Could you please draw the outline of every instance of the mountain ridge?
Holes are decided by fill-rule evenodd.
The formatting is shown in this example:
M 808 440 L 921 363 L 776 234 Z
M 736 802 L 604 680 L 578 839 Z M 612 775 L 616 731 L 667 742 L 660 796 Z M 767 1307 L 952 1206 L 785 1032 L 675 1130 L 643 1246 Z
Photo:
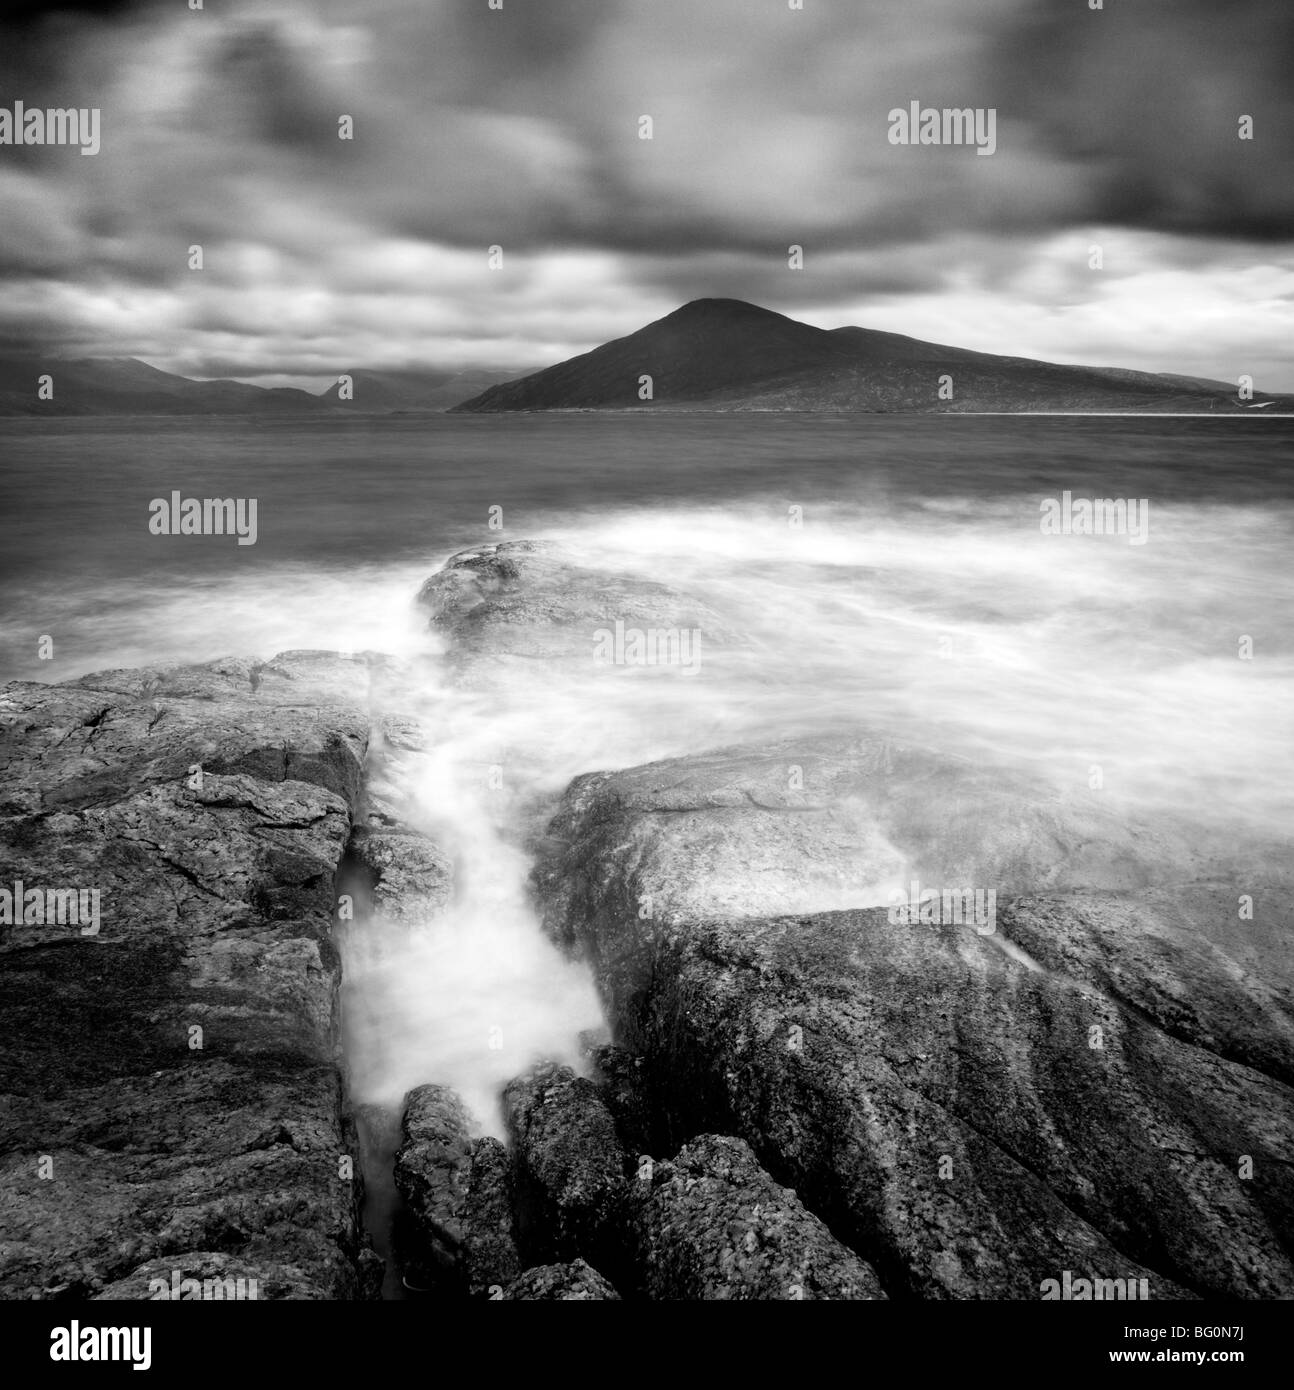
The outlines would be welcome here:
M 159 369 L 137 358 L 80 357 L 76 358 L 22 357 L 11 353 L 0 356 L 0 417 L 123 415 L 172 416 L 219 415 L 283 416 L 293 414 L 325 416 L 343 411 L 349 413 L 442 412 L 449 406 L 501 379 L 502 373 L 474 369 L 463 371 L 357 369 L 350 373 L 354 394 L 349 400 L 338 400 L 338 381 L 318 393 L 293 387 L 264 387 L 228 379 L 197 380 Z M 43 377 L 49 377 L 52 396 L 43 400 L 38 392 Z
M 534 410 L 650 408 L 672 410 L 833 410 L 908 413 L 929 413 L 989 410 L 1244 410 L 1233 387 L 1189 377 L 999 356 L 860 327 L 820 329 L 743 300 L 695 299 L 639 330 L 534 373 L 492 387 L 452 408 L 455 413 L 489 413 Z M 1258 392 L 1253 402 L 1277 402 L 1294 409 L 1294 398 Z
M 490 369 L 352 369 L 318 393 L 293 387 L 263 387 L 228 379 L 196 380 L 165 371 L 136 358 L 57 358 L 0 354 L 0 417 L 123 415 L 187 416 L 478 413 L 561 410 L 769 411 L 895 413 L 1062 412 L 1232 413 L 1294 411 L 1294 395 L 1257 392 L 1246 402 L 1229 383 L 1182 374 L 1065 364 L 991 354 L 853 325 L 825 330 L 740 299 L 695 299 L 642 328 L 543 369 L 512 379 Z M 52 379 L 53 398 L 41 399 L 37 386 L 45 375 Z M 348 377 L 351 394 L 341 399 L 338 384 Z M 639 396 L 650 377 L 651 398 Z

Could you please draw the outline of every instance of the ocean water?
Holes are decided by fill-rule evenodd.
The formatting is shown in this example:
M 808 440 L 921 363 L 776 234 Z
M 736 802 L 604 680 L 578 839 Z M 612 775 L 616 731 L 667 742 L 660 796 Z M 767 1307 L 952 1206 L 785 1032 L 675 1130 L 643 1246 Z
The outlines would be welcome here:
M 577 1061 L 576 1034 L 600 1020 L 589 978 L 541 937 L 527 893 L 526 832 L 575 774 L 748 741 L 864 729 L 1036 773 L 1064 794 L 1087 794 L 1096 767 L 1110 802 L 1137 816 L 1186 815 L 1235 840 L 1286 834 L 1294 821 L 1294 420 L 629 414 L 279 421 L 0 421 L 4 544 L 0 549 L 0 672 L 4 679 L 61 680 L 97 669 L 312 648 L 391 651 L 420 665 L 419 709 L 436 738 L 403 772 L 420 818 L 456 861 L 457 897 L 447 917 L 414 934 L 377 920 L 347 934 L 345 1004 L 353 1095 L 388 1106 L 420 1081 L 452 1083 L 496 1134 L 498 1087 L 540 1054 Z M 704 649 L 697 669 L 595 674 L 492 691 L 457 688 L 413 598 L 422 581 L 457 549 L 520 537 L 555 539 L 589 563 L 669 583 L 701 597 L 750 639 L 739 655 Z M 181 495 L 257 499 L 256 545 L 225 536 L 152 536 L 147 527 L 151 499 Z M 1044 534 L 1043 508 L 1067 494 L 1135 502 L 1140 534 Z

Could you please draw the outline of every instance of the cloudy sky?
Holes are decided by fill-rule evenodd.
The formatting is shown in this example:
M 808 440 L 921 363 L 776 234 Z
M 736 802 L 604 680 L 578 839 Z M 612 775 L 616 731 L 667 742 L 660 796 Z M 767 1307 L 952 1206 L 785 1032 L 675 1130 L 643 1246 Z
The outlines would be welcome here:
M 99 107 L 101 152 L 0 145 L 0 352 L 135 356 L 186 375 L 321 381 L 355 366 L 532 369 L 631 331 L 694 297 L 735 295 L 829 328 L 853 323 L 1004 354 L 1254 380 L 1261 390 L 1294 391 L 1294 4 L 1281 0 L 1061 0 L 802 0 L 589 0 L 302 0 L 298 3 L 160 0 L 142 4 L 14 5 L 0 29 L 0 105 Z M 997 152 L 890 144 L 888 111 L 912 103 L 997 110 Z M 791 244 L 804 247 L 803 270 L 787 267 Z M 189 270 L 189 246 L 203 246 L 203 269 Z M 340 116 L 353 118 L 354 140 L 338 139 Z M 1254 139 L 1239 139 L 1240 117 L 1252 117 Z M 652 116 L 653 139 L 638 138 L 642 115 Z

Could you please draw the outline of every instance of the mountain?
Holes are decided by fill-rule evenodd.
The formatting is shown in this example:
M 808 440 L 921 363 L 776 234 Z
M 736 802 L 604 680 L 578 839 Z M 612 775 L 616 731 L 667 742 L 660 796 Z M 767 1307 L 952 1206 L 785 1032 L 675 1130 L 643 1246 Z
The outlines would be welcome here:
M 443 411 L 479 393 L 503 379 L 504 373 L 496 371 L 472 370 L 459 372 L 406 370 L 384 371 L 360 371 L 350 372 L 353 393 L 349 400 L 340 400 L 338 383 L 334 382 L 320 394 L 320 398 L 348 409 L 365 412 L 416 411 Z
M 290 388 L 268 389 L 228 380 L 196 381 L 160 370 L 136 359 L 83 358 L 79 359 L 24 358 L 0 357 L 0 415 L 34 415 L 163 414 L 167 415 L 316 413 L 321 407 L 317 399 L 307 392 Z M 38 384 L 43 375 L 52 378 L 52 399 L 39 399 Z
M 823 330 L 749 303 L 728 299 L 699 299 L 629 335 L 525 377 L 496 385 L 453 408 L 463 412 L 622 408 L 922 412 L 997 411 L 1237 411 L 1245 408 L 1228 384 L 1125 370 L 1062 365 L 972 351 L 858 327 Z M 1277 401 L 1282 409 L 1294 409 L 1294 398 L 1256 393 L 1254 403 Z M 641 377 L 652 377 L 652 400 L 639 399 Z
M 150 366 L 136 359 L 0 357 L 0 415 L 265 415 L 463 411 L 470 412 L 588 409 L 859 411 L 864 412 L 1075 411 L 1237 412 L 1247 409 L 1294 410 L 1294 398 L 1258 392 L 1251 403 L 1239 402 L 1234 385 L 1187 376 L 1056 364 L 984 353 L 853 326 L 826 331 L 743 301 L 700 298 L 632 334 L 533 374 L 505 382 L 498 371 L 351 370 L 352 397 L 341 401 L 336 382 L 318 394 L 293 388 L 265 388 L 229 380 L 197 381 Z M 40 400 L 37 385 L 43 375 L 53 378 L 53 399 Z M 638 398 L 642 376 L 652 377 L 652 400 Z
M 340 402 L 336 383 L 320 394 L 294 388 L 265 388 L 229 380 L 198 381 L 164 371 L 132 358 L 39 358 L 0 355 L 0 416 L 180 415 L 327 415 L 343 408 L 360 412 L 441 411 L 499 381 L 502 372 L 358 371 L 352 373 L 354 399 Z M 52 399 L 42 400 L 37 392 L 41 377 L 52 377 Z

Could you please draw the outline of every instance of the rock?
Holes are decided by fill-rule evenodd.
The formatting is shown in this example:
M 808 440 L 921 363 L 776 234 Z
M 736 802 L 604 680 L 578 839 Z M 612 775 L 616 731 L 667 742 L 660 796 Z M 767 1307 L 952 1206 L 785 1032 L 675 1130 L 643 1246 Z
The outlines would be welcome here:
M 884 911 L 695 925 L 667 933 L 633 1039 L 648 1060 L 654 1108 L 677 1135 L 721 1122 L 750 1142 L 763 1164 L 876 1269 L 887 1291 L 922 1297 L 1037 1297 L 1042 1281 L 1068 1270 L 1106 1277 L 1149 1277 L 1155 1298 L 1180 1296 L 1180 1284 L 1261 1290 L 1281 1286 L 1285 1265 L 1258 1206 L 1223 1163 L 1226 1131 L 1263 1150 L 1268 1181 L 1279 1135 L 1266 1136 L 1259 1115 L 1264 1096 L 1235 1068 L 1204 1080 L 1218 1097 L 1204 1125 L 1185 1087 L 1200 1071 L 1198 1057 L 1172 1055 L 1175 1045 L 1098 999 L 1086 998 L 1020 966 L 974 933 L 934 930 L 935 940 L 896 941 Z M 1109 1035 L 1105 1051 L 1089 1051 L 1087 1030 L 1095 1024 Z M 1207 1196 L 1222 1214 L 1196 1210 Z M 1266 1267 L 1251 1284 L 1250 1266 Z
M 372 1268 L 358 1224 L 359 1182 L 339 1175 L 356 1142 L 342 1114 L 336 1023 L 339 964 L 331 938 L 336 876 L 360 795 L 370 716 L 360 705 L 316 700 L 329 662 L 315 653 L 308 701 L 281 693 L 298 659 L 276 658 L 278 675 L 257 683 L 258 664 L 229 659 L 204 666 L 88 676 L 67 685 L 15 684 L 0 692 L 0 772 L 7 790 L 0 812 L 0 886 L 98 891 L 99 921 L 19 923 L 0 927 L 0 1170 L 0 1218 L 8 1237 L 0 1258 L 0 1291 L 7 1297 L 94 1296 L 109 1287 L 146 1288 L 145 1270 L 195 1267 L 225 1255 L 285 1297 L 350 1298 L 367 1292 Z
M 648 1155 L 659 1147 L 649 1100 L 644 1091 L 643 1060 L 612 1044 L 597 1044 L 588 1053 L 600 1097 L 612 1116 L 616 1129 L 632 1159 Z
M 442 911 L 451 900 L 453 892 L 453 873 L 451 861 L 430 837 L 409 828 L 375 830 L 359 825 L 352 836 L 350 851 L 354 858 L 370 874 L 373 906 L 391 920 L 414 926 L 424 924 Z
M 606 1279 L 581 1258 L 569 1263 L 555 1263 L 530 1268 L 503 1290 L 500 1297 L 505 1301 L 545 1301 L 620 1300 L 620 1296 Z
M 294 650 L 279 654 L 270 661 L 256 666 L 252 672 L 258 697 L 282 703 L 317 705 L 354 705 L 362 707 L 381 704 L 380 691 L 398 680 L 402 667 L 395 658 L 379 652 L 345 653 L 311 650 Z
M 463 1213 L 466 1206 L 472 1159 L 471 1121 L 458 1097 L 449 1087 L 426 1085 L 411 1091 L 406 1098 L 403 1121 L 404 1142 L 395 1157 L 395 1184 L 407 1207 L 418 1238 L 419 1274 L 442 1282 L 458 1280 L 464 1240 Z
M 641 1166 L 634 1199 L 634 1226 L 645 1296 L 657 1300 L 868 1300 L 885 1298 L 874 1271 L 832 1236 L 820 1220 L 807 1211 L 794 1193 L 776 1184 L 756 1161 L 748 1145 L 739 1139 L 704 1134 L 685 1146 L 671 1162 Z
M 626 1159 L 612 1118 L 592 1081 L 575 1075 L 570 1067 L 542 1063 L 504 1088 L 504 1110 L 515 1154 L 519 1242 L 525 1255 L 564 1261 L 579 1255 L 597 1262 L 616 1278 L 622 1249 L 621 1222 L 626 1186 Z
M 201 768 L 204 779 L 245 776 L 266 784 L 303 783 L 332 793 L 350 806 L 357 804 L 368 735 L 368 716 L 359 709 L 280 706 L 261 702 L 252 694 L 222 698 L 154 695 L 142 698 L 80 687 L 13 683 L 0 694 L 0 770 L 6 789 L 0 814 L 8 817 L 115 805 L 153 786 L 189 783 Z
M 106 1301 L 145 1299 L 156 1301 L 260 1301 L 307 1297 L 324 1298 L 322 1290 L 311 1288 L 303 1271 L 287 1267 L 257 1264 L 216 1252 L 195 1251 L 180 1257 L 164 1257 L 148 1261 L 126 1277 L 106 1286 L 93 1298 Z
M 581 564 L 578 559 L 549 542 L 522 540 L 477 547 L 455 554 L 423 586 L 416 601 L 428 611 L 431 627 L 452 640 L 451 658 L 460 663 L 485 657 L 574 658 L 593 666 L 599 630 L 613 631 L 618 620 L 628 629 L 700 632 L 701 647 L 730 645 L 741 640 L 735 630 L 709 606 L 667 585 Z
M 974 885 L 1004 895 L 1064 888 L 1137 888 L 1193 876 L 1207 853 L 1183 828 L 1130 826 L 1092 795 L 1065 802 L 1052 790 L 1014 774 L 978 767 L 967 760 L 860 735 L 854 738 L 798 740 L 763 748 L 738 748 L 575 778 L 549 830 L 536 880 L 550 905 L 554 928 L 592 913 L 617 912 L 623 949 L 632 949 L 633 924 L 645 917 L 763 915 L 888 904 L 914 880 L 931 887 Z
M 1068 953 L 1063 974 L 1036 968 L 1014 943 L 1049 937 L 1048 920 L 1011 895 L 1069 893 L 1140 902 L 1210 861 L 1179 827 L 1128 828 L 1102 807 L 1064 805 L 1025 784 L 918 751 L 860 742 L 831 752 L 815 745 L 717 754 L 576 779 L 550 829 L 536 878 L 550 932 L 592 962 L 620 1046 L 641 1057 L 649 1111 L 672 1144 L 715 1130 L 744 1137 L 764 1166 L 876 1269 L 888 1293 L 922 1297 L 1038 1297 L 1042 1281 L 1064 1275 L 1149 1278 L 1154 1296 L 1287 1297 L 1294 1288 L 1290 1256 L 1294 1191 L 1282 1155 L 1294 1137 L 1294 1099 L 1273 1065 L 1283 1047 L 1281 1030 L 1225 1022 L 1229 1011 L 1261 996 L 1194 937 L 1186 988 L 1170 990 L 1149 971 L 1145 986 L 1106 993 L 1112 962 L 1158 961 L 1167 972 L 1174 959 L 1153 942 Z M 878 843 L 898 853 L 899 882 L 996 887 L 1003 931 L 982 934 L 972 925 L 895 924 L 886 909 L 820 911 L 835 894 L 865 904 L 887 865 Z M 1198 999 L 1196 1021 L 1163 1029 L 1168 997 Z M 1137 931 L 1135 909 L 1110 916 Z
M 1133 894 L 1080 893 L 1021 898 L 1000 916 L 1001 932 L 1049 971 L 1076 979 L 1143 1013 L 1171 1035 L 1294 1086 L 1294 902 L 1288 884 L 1249 878 L 1243 884 L 1201 883 L 1146 889 Z M 1253 900 L 1253 917 L 1242 917 L 1244 897 Z
M 506 1148 L 498 1140 L 488 1136 L 475 1140 L 465 1226 L 465 1272 L 469 1294 L 474 1297 L 486 1296 L 491 1288 L 514 1279 L 522 1268 L 515 1241 L 512 1166 Z
M 415 1286 L 480 1296 L 492 1285 L 510 1282 L 521 1269 L 513 1239 L 510 1176 L 506 1152 L 496 1139 L 473 1139 L 473 1123 L 457 1095 L 449 1087 L 425 1085 L 412 1090 L 406 1098 L 403 1126 L 404 1141 L 395 1158 L 395 1184 L 407 1207 L 411 1230 L 404 1243 L 407 1276 Z

